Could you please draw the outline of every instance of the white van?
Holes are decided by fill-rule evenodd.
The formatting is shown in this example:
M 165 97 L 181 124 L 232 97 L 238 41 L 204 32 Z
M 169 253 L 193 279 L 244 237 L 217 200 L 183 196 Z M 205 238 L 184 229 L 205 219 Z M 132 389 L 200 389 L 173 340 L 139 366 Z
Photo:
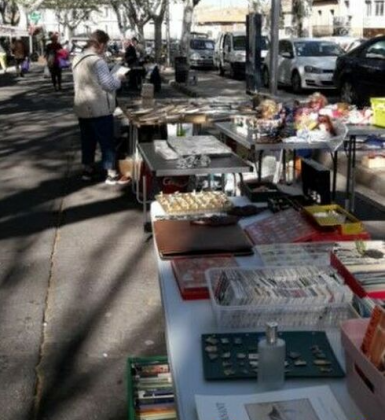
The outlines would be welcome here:
M 214 54 L 214 63 L 222 77 L 228 71 L 232 79 L 245 74 L 246 60 L 246 42 L 247 44 L 246 32 L 227 32 L 225 33 L 220 33 L 216 42 Z M 266 36 L 262 36 L 262 59 L 264 59 L 267 53 L 268 47 L 268 40 Z

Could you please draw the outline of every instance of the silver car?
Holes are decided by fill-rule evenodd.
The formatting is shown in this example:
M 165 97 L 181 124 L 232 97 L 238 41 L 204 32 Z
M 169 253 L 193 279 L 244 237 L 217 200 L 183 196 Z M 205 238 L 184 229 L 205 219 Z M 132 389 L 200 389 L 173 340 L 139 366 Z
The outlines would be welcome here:
M 192 39 L 190 42 L 190 63 L 191 67 L 199 67 L 212 68 L 214 65 L 214 41 L 206 39 Z
M 314 39 L 297 38 L 295 39 L 279 40 L 279 46 L 278 69 L 278 84 L 291 87 L 295 93 L 299 93 L 304 89 L 336 89 L 333 80 L 333 75 L 336 64 L 337 57 L 345 53 L 337 44 L 332 42 Z M 270 82 L 270 51 L 266 57 L 263 72 L 263 81 L 265 86 L 268 87 Z

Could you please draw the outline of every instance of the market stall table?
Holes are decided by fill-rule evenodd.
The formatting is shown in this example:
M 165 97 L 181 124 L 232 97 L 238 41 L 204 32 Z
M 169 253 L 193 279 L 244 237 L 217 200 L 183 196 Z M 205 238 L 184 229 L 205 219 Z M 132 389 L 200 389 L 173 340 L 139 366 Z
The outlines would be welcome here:
M 220 381 L 205 381 L 203 377 L 203 364 L 201 354 L 201 335 L 225 331 L 220 330 L 215 323 L 210 301 L 206 300 L 196 301 L 183 301 L 176 283 L 170 262 L 161 260 L 158 255 L 157 260 L 159 275 L 159 280 L 165 320 L 167 350 L 174 383 L 179 420 L 197 420 L 194 395 L 230 395 L 251 394 L 261 392 L 256 380 Z M 359 420 L 364 418 L 347 392 L 345 379 L 303 379 L 299 380 L 287 380 L 283 389 L 289 389 L 320 385 L 329 385 L 347 416 L 351 420 Z M 338 331 L 327 333 L 332 346 L 337 357 L 344 367 L 342 350 Z M 262 265 L 255 255 L 251 257 L 237 258 L 237 262 L 243 267 Z M 152 203 L 152 221 L 163 213 L 158 203 Z M 245 225 L 268 216 L 270 212 L 266 211 L 241 223 Z M 249 204 L 244 198 L 238 197 L 234 199 L 236 205 Z
M 178 168 L 178 162 L 175 160 L 167 160 L 163 158 L 156 152 L 154 143 L 142 143 L 138 145 L 138 152 L 143 158 L 145 164 L 151 172 L 154 177 L 177 176 L 211 175 L 218 174 L 243 174 L 251 171 L 252 169 L 248 164 L 232 152 L 228 155 L 212 157 L 208 167 Z M 147 201 L 148 197 L 146 175 L 143 175 L 142 181 L 143 189 L 143 194 L 142 198 L 145 223 L 147 218 Z M 137 201 L 142 200 L 139 196 L 140 192 L 139 184 L 140 180 L 137 176 L 136 187 Z
M 290 150 L 294 151 L 303 149 L 320 150 L 331 150 L 333 161 L 333 185 L 332 189 L 333 193 L 333 198 L 335 197 L 338 160 L 338 150 L 343 142 L 339 141 L 306 143 L 302 142 L 292 143 L 294 142 L 257 143 L 252 137 L 251 132 L 247 135 L 238 132 L 237 128 L 233 122 L 219 122 L 214 125 L 220 132 L 222 136 L 225 136 L 233 140 L 251 152 L 255 164 L 258 160 L 258 179 L 261 180 L 262 160 L 262 156 L 265 151 L 282 151 L 284 152 Z

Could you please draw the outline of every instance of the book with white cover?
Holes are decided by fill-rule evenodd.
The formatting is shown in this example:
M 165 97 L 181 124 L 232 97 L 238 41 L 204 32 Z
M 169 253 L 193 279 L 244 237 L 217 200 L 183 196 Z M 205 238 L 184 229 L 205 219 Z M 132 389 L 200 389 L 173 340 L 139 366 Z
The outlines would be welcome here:
M 347 419 L 328 385 L 304 388 L 270 392 L 250 395 L 211 396 L 205 395 L 196 395 L 195 397 L 198 416 L 199 420 L 293 420 L 347 420 Z
M 122 66 L 118 64 L 117 64 L 112 68 L 111 73 L 112 75 L 116 75 L 117 76 L 122 75 L 126 75 L 130 70 L 129 68 Z

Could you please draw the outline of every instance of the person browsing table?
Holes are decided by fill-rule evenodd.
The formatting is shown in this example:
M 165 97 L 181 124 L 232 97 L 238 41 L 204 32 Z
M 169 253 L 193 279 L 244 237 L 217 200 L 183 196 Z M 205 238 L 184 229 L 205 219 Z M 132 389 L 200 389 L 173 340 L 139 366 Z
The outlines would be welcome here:
M 108 34 L 100 30 L 96 30 L 90 37 L 83 53 L 75 57 L 72 67 L 73 71 L 75 95 L 74 100 L 74 111 L 79 120 L 81 139 L 83 174 L 82 179 L 87 180 L 92 180 L 96 177 L 95 166 L 95 155 L 97 142 L 99 144 L 102 154 L 102 164 L 107 173 L 105 182 L 112 185 L 125 183 L 129 181 L 119 176 L 116 169 L 116 157 L 114 139 L 114 132 L 113 113 L 116 107 L 115 93 L 121 86 L 121 81 L 126 76 L 111 74 L 103 56 L 106 51 L 109 40 Z

